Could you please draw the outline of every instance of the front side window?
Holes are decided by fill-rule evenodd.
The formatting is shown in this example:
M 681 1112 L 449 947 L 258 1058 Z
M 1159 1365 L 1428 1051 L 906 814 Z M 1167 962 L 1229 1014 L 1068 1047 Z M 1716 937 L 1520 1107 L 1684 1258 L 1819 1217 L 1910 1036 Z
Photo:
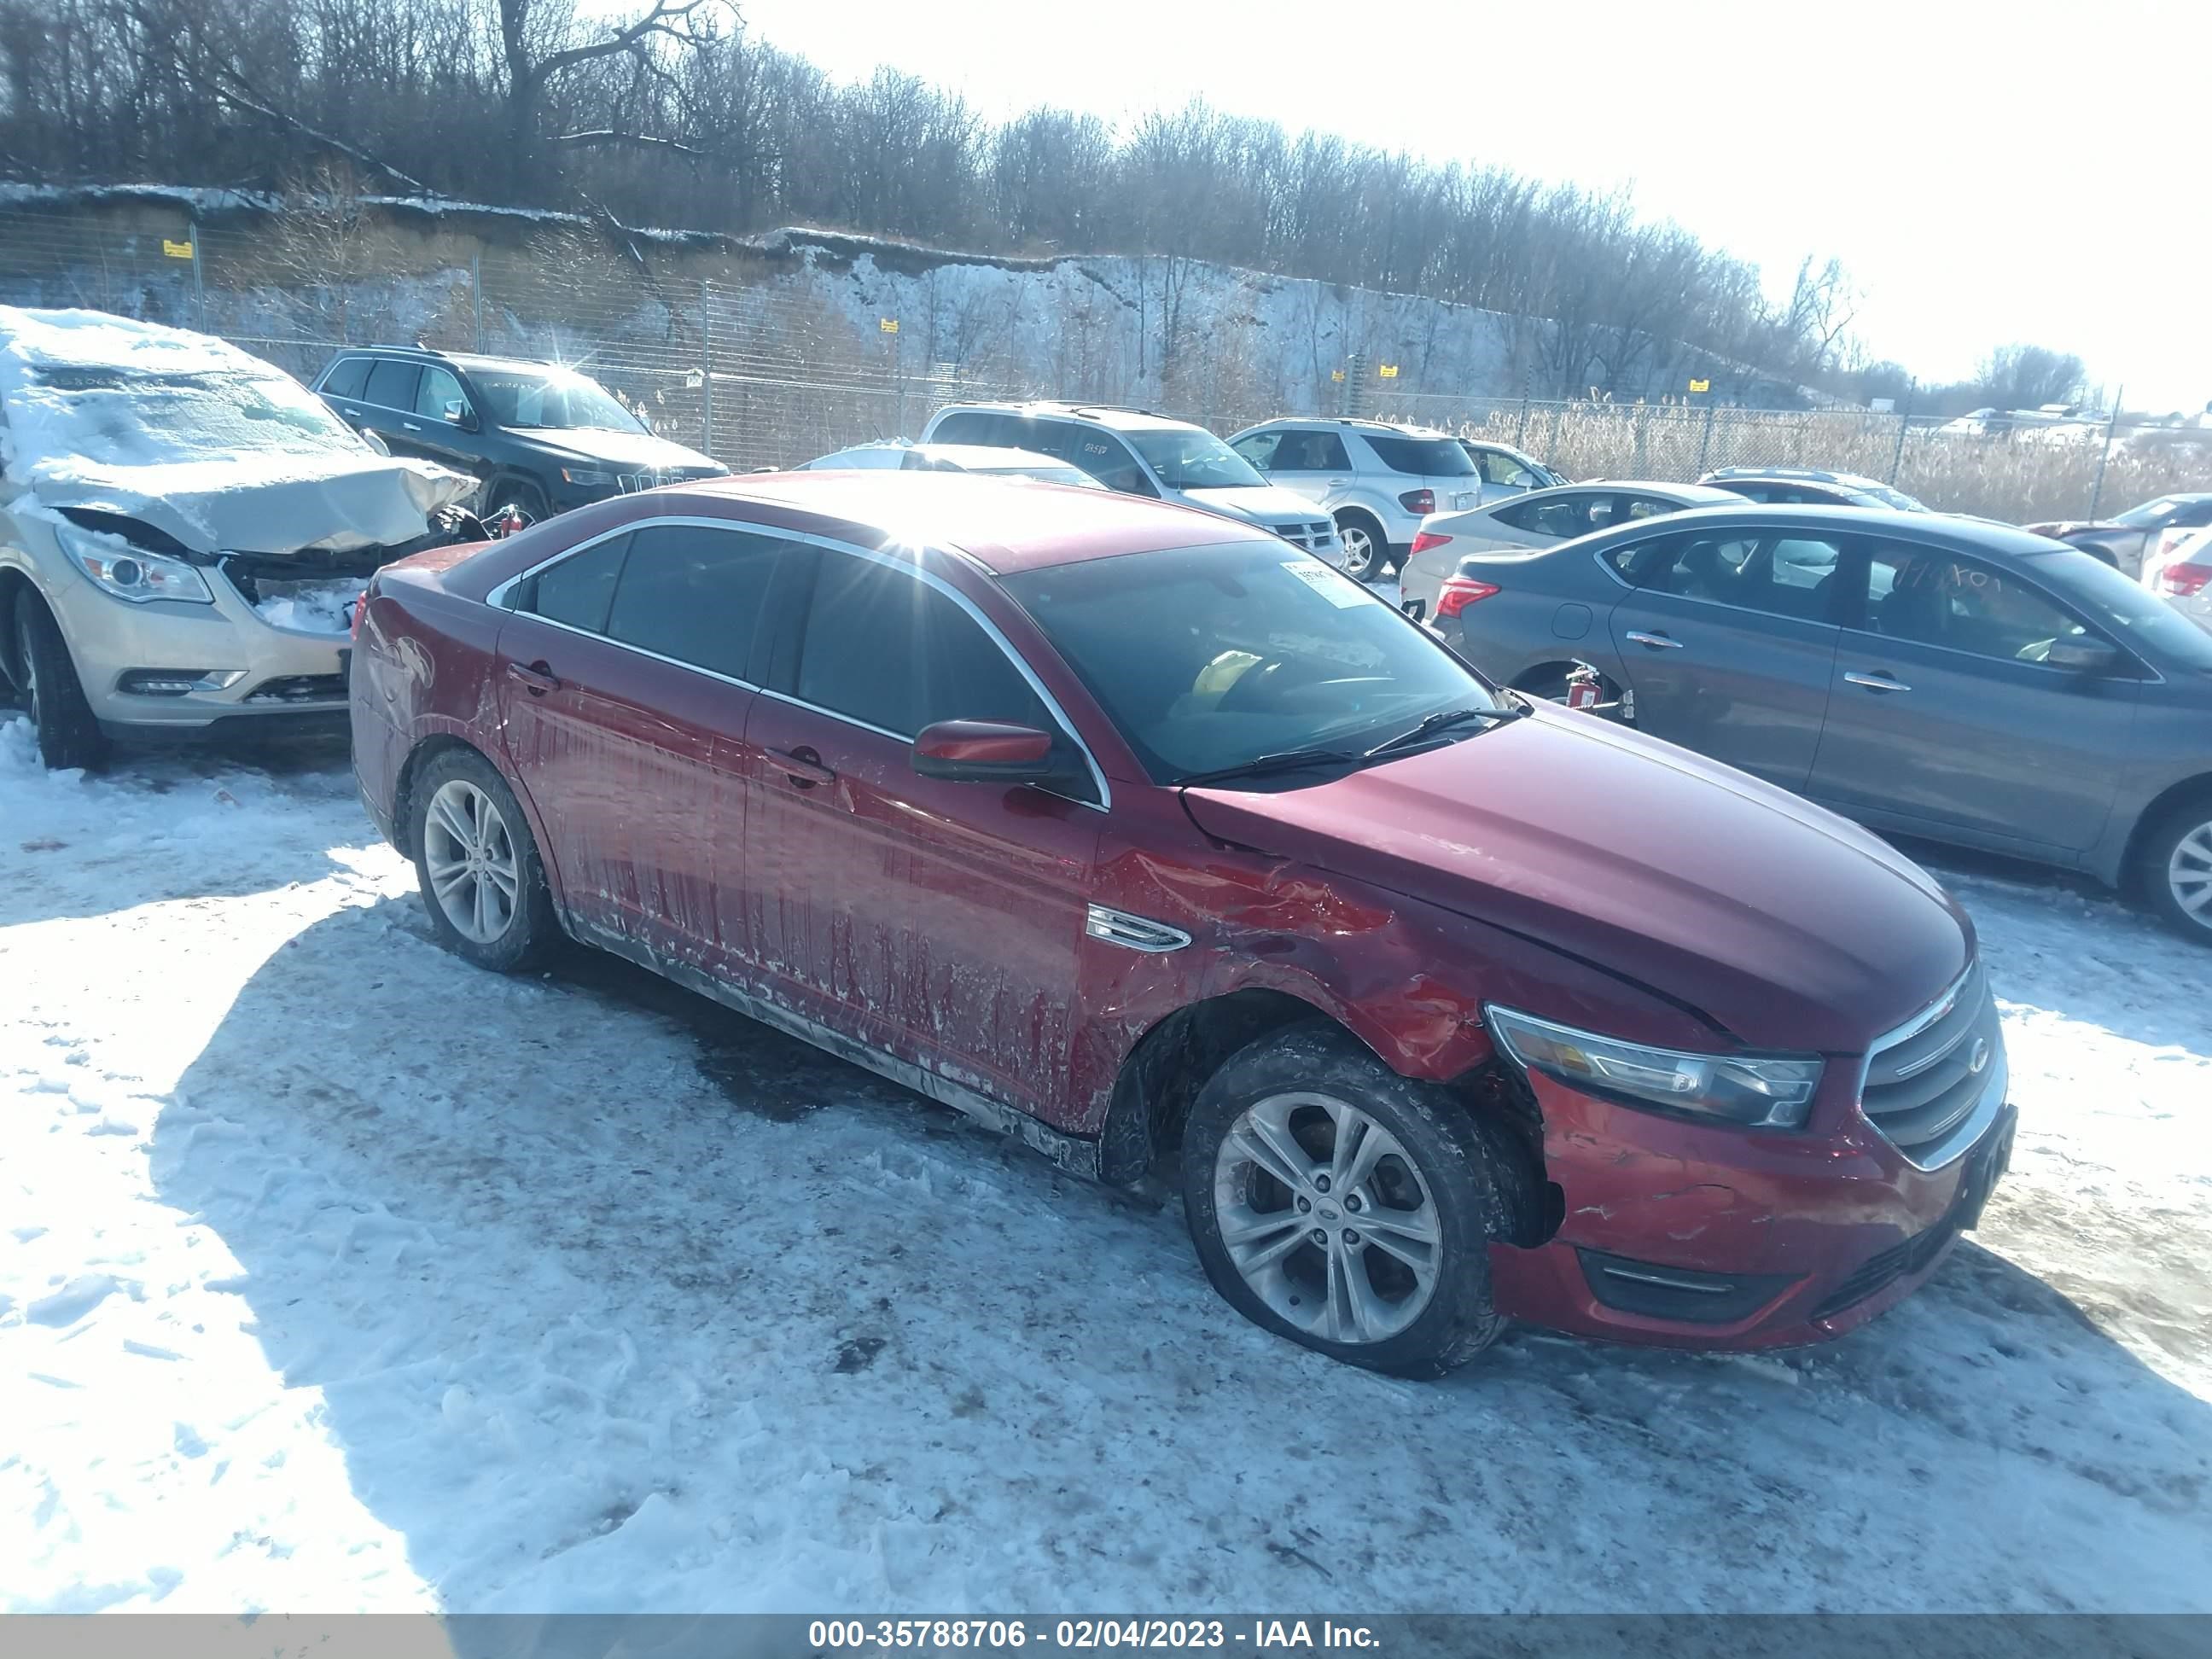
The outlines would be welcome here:
M 1273 458 L 1287 434 L 1279 430 L 1269 430 L 1248 434 L 1233 441 L 1230 447 L 1259 471 L 1267 472 L 1273 470 Z
M 449 410 L 457 410 L 465 413 L 468 404 L 459 380 L 450 371 L 440 367 L 426 367 L 422 373 L 415 404 L 416 412 L 433 419 L 443 421 L 448 418 Z
M 959 604 L 908 569 L 850 555 L 824 553 L 817 575 L 800 657 L 794 694 L 803 702 L 909 739 L 924 726 L 951 719 L 999 721 L 1056 732 L 1058 728 L 1042 700 L 1000 646 Z
M 1249 464 L 1214 435 L 1198 428 L 1141 429 L 1127 434 L 1131 444 L 1169 489 L 1178 490 L 1256 486 L 1265 483 Z
M 1019 446 L 1049 454 L 1085 471 L 1109 489 L 1156 498 L 1158 493 L 1136 459 L 1119 439 L 1101 430 L 1066 422 L 1041 420 L 1035 422 L 1034 435 L 1026 436 Z M 1250 469 L 1240 460 L 1237 464 L 1249 472 Z
M 1474 476 L 1477 470 L 1463 447 L 1455 440 L 1448 437 L 1423 438 L 1364 432 L 1359 434 L 1385 467 L 1393 471 L 1411 476 L 1451 477 Z
M 2012 573 L 1953 555 L 1926 550 L 1881 546 L 1869 557 L 1866 631 L 1900 641 L 1938 647 L 1991 659 L 2040 662 L 2054 641 L 2081 638 L 2088 630 L 2050 597 Z
M 1166 784 L 1277 755 L 1318 748 L 1358 757 L 1434 713 L 1500 706 L 1487 685 L 1422 629 L 1352 580 L 1280 544 L 1246 542 L 1108 557 L 1024 572 L 1002 580 L 1106 712 L 1154 781 Z M 1316 781 L 1312 772 L 1277 775 L 1290 787 Z

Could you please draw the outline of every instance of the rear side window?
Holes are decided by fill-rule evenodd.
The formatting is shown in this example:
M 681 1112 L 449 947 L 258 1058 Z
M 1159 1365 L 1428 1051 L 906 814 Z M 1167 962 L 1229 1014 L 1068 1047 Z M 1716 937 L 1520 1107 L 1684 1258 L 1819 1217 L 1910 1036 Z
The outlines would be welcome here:
M 386 360 L 375 362 L 368 375 L 363 398 L 372 404 L 395 410 L 412 410 L 418 369 L 415 363 Z
M 514 608 L 584 631 L 602 635 L 605 629 L 609 609 L 631 537 L 616 536 L 564 559 L 532 578 Z
M 788 544 L 777 538 L 696 526 L 657 524 L 635 532 L 607 614 L 605 631 L 610 637 L 663 657 L 738 679 L 747 679 L 754 638 L 777 560 Z
M 1516 529 L 1552 538 L 1563 539 L 1584 535 L 1611 523 L 1611 496 L 1583 490 L 1566 495 L 1529 499 L 1499 509 L 1494 515 L 1501 522 Z
M 1429 477 L 1473 477 L 1476 469 L 1464 449 L 1454 440 L 1447 438 L 1418 438 L 1362 432 L 1360 435 L 1388 469 L 1402 474 Z
M 1158 495 L 1147 474 L 1124 442 L 1103 430 L 1060 421 L 1040 420 L 1020 446 L 1038 450 L 1069 462 L 1113 490 L 1150 496 Z
M 367 380 L 370 365 L 368 360 L 358 357 L 348 357 L 341 360 L 333 366 L 326 376 L 320 389 L 324 394 L 351 399 L 361 398 Z
M 1545 481 L 1518 459 L 1502 451 L 1483 450 L 1474 459 L 1478 472 L 1488 483 L 1528 489 L 1542 488 Z
M 1000 647 L 959 605 L 907 571 L 856 556 L 824 553 L 817 573 L 800 659 L 795 695 L 808 703 L 907 738 L 935 721 L 957 719 L 1003 721 L 1048 730 L 1058 729 L 1037 695 Z

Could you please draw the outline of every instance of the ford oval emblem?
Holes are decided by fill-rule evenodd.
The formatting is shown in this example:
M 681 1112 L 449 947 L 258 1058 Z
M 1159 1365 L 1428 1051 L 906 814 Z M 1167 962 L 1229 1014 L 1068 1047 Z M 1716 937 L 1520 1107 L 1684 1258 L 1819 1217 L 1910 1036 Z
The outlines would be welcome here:
M 1969 1074 L 1979 1075 L 1986 1067 L 1990 1057 L 1990 1047 L 1987 1039 L 1977 1038 L 1971 1051 L 1969 1060 Z

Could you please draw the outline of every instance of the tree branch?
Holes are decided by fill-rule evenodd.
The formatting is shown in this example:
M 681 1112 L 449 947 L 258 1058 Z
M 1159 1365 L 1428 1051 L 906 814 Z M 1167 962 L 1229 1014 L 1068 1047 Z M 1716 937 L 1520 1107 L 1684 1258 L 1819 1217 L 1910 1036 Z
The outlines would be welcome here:
M 705 151 L 670 138 L 602 129 L 561 134 L 548 139 L 549 143 L 587 148 L 626 147 L 681 155 L 696 161 L 707 160 Z
M 649 11 L 604 40 L 550 53 L 532 67 L 532 78 L 541 87 L 555 75 L 581 64 L 632 51 L 650 36 L 659 34 L 694 45 L 700 40 L 690 20 L 708 0 L 656 0 Z

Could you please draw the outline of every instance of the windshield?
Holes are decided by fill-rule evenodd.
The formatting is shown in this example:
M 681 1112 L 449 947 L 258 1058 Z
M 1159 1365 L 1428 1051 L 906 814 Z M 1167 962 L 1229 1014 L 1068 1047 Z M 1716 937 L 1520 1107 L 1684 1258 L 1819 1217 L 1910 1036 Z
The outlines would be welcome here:
M 1359 751 L 1401 733 L 1425 715 L 1449 709 L 1503 706 L 1486 684 L 1427 634 L 1354 580 L 1284 545 L 1249 542 L 1149 552 L 1040 568 L 1004 579 L 1004 586 L 1032 617 L 1100 703 L 1155 781 L 1165 783 L 1313 746 Z M 1266 787 L 1301 787 L 1327 775 L 1308 771 L 1268 779 Z
M 362 440 L 311 392 L 282 373 L 221 369 L 162 374 L 99 366 L 46 364 L 26 374 L 24 396 L 58 419 L 71 453 L 110 465 L 147 465 L 234 453 L 337 454 L 357 459 L 366 447 Z
M 486 413 L 495 425 L 523 428 L 588 428 L 641 433 L 647 428 L 605 390 L 587 377 L 568 371 L 538 372 L 471 368 L 468 374 Z
M 2159 664 L 2212 672 L 2212 637 L 2183 613 L 2092 555 L 2071 550 L 2033 556 L 2034 570 L 2086 611 L 2094 620 L 2111 629 L 2119 641 L 2142 650 Z
M 1218 438 L 1199 428 L 1132 431 L 1121 434 L 1168 488 L 1177 489 L 1264 486 L 1265 481 L 1257 471 Z
M 1050 466 L 1039 464 L 1031 465 L 986 466 L 967 469 L 985 476 L 1024 477 L 1041 481 L 1074 487 L 1097 489 L 1105 488 L 1099 481 L 1079 469 L 1072 466 Z
M 2131 527 L 2156 528 L 2165 525 L 2185 503 L 2179 497 L 2160 497 L 2117 514 L 2114 523 Z

